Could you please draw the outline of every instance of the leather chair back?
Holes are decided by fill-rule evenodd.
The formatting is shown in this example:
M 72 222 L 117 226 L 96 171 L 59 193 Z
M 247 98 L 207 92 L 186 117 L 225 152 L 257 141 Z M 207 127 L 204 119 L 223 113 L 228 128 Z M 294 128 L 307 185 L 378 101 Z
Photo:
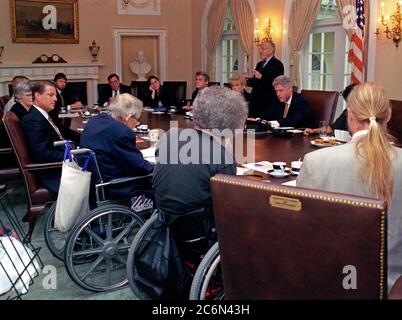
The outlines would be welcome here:
M 392 134 L 397 139 L 400 146 L 402 143 L 402 101 L 398 100 L 392 100 L 391 98 L 390 102 L 390 106 L 392 110 L 392 116 L 390 121 L 388 124 L 388 129 L 391 135 Z
M 163 91 L 164 89 L 166 93 L 167 91 L 169 105 L 179 106 L 183 106 L 185 104 L 187 87 L 187 82 L 185 81 L 164 81 L 163 86 Z
M 314 121 L 313 123 L 315 128 L 319 127 L 319 122 L 324 120 L 331 124 L 334 120 L 335 113 L 336 111 L 339 93 L 335 91 L 329 91 L 307 90 L 302 90 L 301 94 L 310 104 L 314 117 Z
M 51 200 L 47 190 L 40 187 L 35 177 L 28 169 L 28 165 L 32 163 L 29 153 L 28 148 L 21 126 L 20 121 L 16 115 L 12 112 L 7 112 L 4 117 L 3 121 L 7 132 L 11 142 L 12 147 L 16 156 L 22 173 L 24 178 L 25 183 L 30 204 L 33 206 L 36 205 L 43 205 L 47 202 Z
M 241 177 L 222 175 L 218 175 L 211 179 L 214 212 L 216 223 L 224 282 L 225 299 L 381 299 L 386 297 L 386 239 L 387 231 L 386 216 L 387 210 L 385 202 L 366 198 L 270 184 Z M 350 284 L 354 285 L 354 275 L 356 280 L 357 289 L 347 289 Z
M 146 96 L 146 93 L 148 89 L 148 82 L 146 81 L 132 81 L 131 84 L 132 91 L 134 96 L 135 96 L 143 102 Z

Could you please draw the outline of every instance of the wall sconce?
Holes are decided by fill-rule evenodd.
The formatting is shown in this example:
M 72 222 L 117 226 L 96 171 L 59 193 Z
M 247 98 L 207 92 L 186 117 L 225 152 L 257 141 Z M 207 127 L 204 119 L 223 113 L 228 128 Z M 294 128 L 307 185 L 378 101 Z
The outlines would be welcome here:
M 401 39 L 401 19 L 402 21 L 401 11 L 402 1 L 396 2 L 397 10 L 393 15 L 389 16 L 385 16 L 384 13 L 385 5 L 383 1 L 381 4 L 381 18 L 378 18 L 376 31 L 375 33 L 378 40 L 382 40 L 381 33 L 385 33 L 386 39 L 392 39 L 398 49 Z M 385 27 L 385 30 L 381 31 L 379 26 Z
M 256 19 L 256 28 L 255 32 L 254 43 L 258 46 L 263 42 L 268 41 L 272 41 L 273 29 L 272 30 L 271 20 L 270 18 L 266 18 L 265 21 L 265 28 L 261 29 L 263 33 L 261 37 L 261 32 L 259 26 L 259 19 Z
M 124 5 L 127 7 L 129 4 L 129 0 L 123 0 Z
M 4 48 L 4 46 L 0 46 L 0 65 L 2 63 L 1 58 Z

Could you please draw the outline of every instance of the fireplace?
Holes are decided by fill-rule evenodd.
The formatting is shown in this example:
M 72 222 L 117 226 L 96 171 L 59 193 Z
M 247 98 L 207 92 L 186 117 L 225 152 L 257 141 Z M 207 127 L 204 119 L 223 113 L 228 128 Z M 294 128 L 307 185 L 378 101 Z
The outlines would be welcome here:
M 23 75 L 27 77 L 31 80 L 53 80 L 55 74 L 61 72 L 67 75 L 68 81 L 68 89 L 72 91 L 71 95 L 73 95 L 80 99 L 83 99 L 83 103 L 92 105 L 97 102 L 98 98 L 97 86 L 99 77 L 99 64 L 67 64 L 41 64 L 19 65 L 10 65 L 0 64 L 0 96 L 10 93 L 8 86 L 11 82 L 12 78 L 17 75 Z

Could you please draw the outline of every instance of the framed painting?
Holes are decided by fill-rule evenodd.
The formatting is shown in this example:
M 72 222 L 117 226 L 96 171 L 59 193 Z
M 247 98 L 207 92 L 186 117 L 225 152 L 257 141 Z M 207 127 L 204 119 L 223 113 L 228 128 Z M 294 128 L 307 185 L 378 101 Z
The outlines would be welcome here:
M 11 20 L 12 41 L 22 43 L 79 43 L 78 5 L 78 0 L 55 0 L 51 1 L 45 0 L 10 0 Z

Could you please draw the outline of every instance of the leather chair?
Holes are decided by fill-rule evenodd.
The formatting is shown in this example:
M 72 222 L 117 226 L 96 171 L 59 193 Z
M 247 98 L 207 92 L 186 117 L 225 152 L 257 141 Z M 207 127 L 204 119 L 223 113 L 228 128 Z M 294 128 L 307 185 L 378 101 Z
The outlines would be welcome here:
M 173 105 L 179 107 L 185 105 L 186 97 L 187 86 L 187 82 L 185 81 L 164 81 L 163 86 L 163 91 L 164 89 L 166 93 L 167 91 L 168 97 L 169 105 Z
M 135 96 L 142 101 L 144 101 L 145 96 L 148 89 L 148 86 L 147 81 L 132 81 L 131 84 L 132 91 L 134 96 Z
M 61 163 L 33 163 L 30 158 L 27 145 L 20 124 L 20 122 L 16 115 L 12 112 L 7 112 L 3 119 L 4 124 L 9 137 L 10 137 L 11 144 L 18 161 L 19 166 L 23 176 L 28 200 L 28 206 L 27 213 L 23 220 L 24 222 L 29 221 L 29 229 L 25 240 L 30 241 L 37 218 L 48 202 L 52 201 L 51 197 L 48 191 L 39 185 L 34 174 L 43 171 L 53 169 L 61 169 Z
M 392 116 L 390 121 L 388 124 L 388 129 L 391 135 L 392 134 L 397 139 L 400 146 L 402 143 L 402 101 L 398 100 L 390 100 L 390 104 L 392 111 Z
M 385 299 L 387 294 L 386 239 L 387 230 L 386 219 L 387 210 L 385 202 L 368 198 L 270 184 L 241 177 L 222 175 L 218 175 L 211 179 L 213 202 L 224 282 L 225 299 Z M 353 281 L 353 276 L 357 276 L 357 289 L 346 289 Z
M 335 91 L 329 91 L 307 90 L 302 90 L 301 94 L 310 104 L 314 117 L 314 121 L 313 123 L 315 128 L 319 127 L 319 122 L 325 120 L 329 123 L 333 123 L 338 101 L 339 93 Z
M 11 97 L 7 96 L 8 95 L 0 97 L 0 183 L 18 180 L 21 178 L 19 167 L 13 151 L 7 134 L 4 127 L 2 119 L 4 111 L 4 107 Z

